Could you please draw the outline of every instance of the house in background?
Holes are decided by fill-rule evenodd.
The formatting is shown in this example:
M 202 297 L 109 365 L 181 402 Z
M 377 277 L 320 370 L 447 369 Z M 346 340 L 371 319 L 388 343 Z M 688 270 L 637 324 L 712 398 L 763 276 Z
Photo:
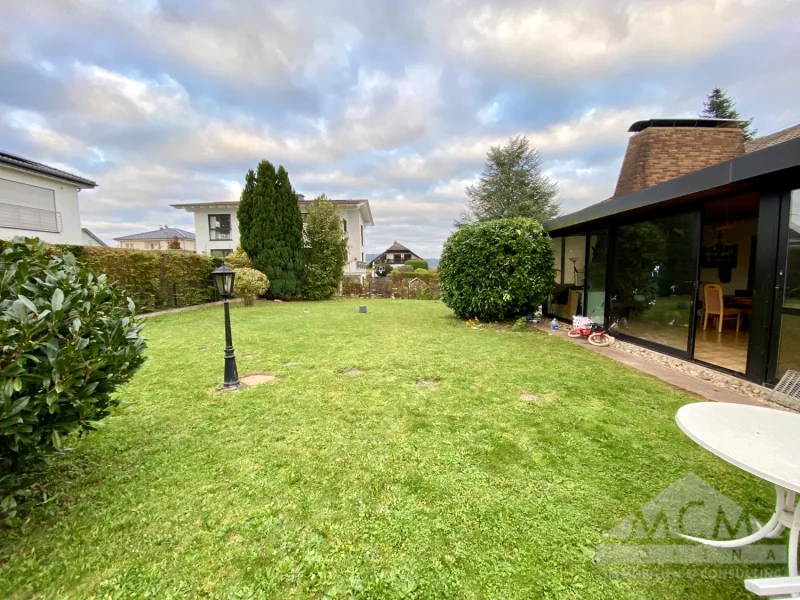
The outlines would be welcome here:
M 194 214 L 196 238 L 196 252 L 221 257 L 231 253 L 239 244 L 239 232 L 237 216 L 239 201 L 221 201 L 196 203 L 176 204 L 171 206 Z M 348 239 L 348 263 L 343 271 L 345 276 L 362 276 L 366 274 L 365 253 L 366 249 L 365 238 L 365 228 L 374 224 L 368 199 L 340 199 L 330 201 L 336 205 L 338 213 L 342 221 L 342 229 Z M 298 193 L 298 202 L 301 213 L 305 213 L 311 201 Z
M 164 226 L 158 230 L 114 238 L 119 243 L 119 247 L 126 249 L 149 250 L 169 250 L 169 244 L 177 238 L 180 244 L 180 250 L 195 252 L 195 234 L 181 229 Z
M 9 239 L 16 236 L 37 237 L 46 243 L 82 245 L 83 241 L 78 196 L 79 190 L 95 188 L 98 184 L 89 180 L 46 165 L 5 152 L 0 152 L 0 238 Z
M 87 228 L 81 228 L 83 241 L 82 245 L 84 246 L 107 247 L 107 244 Z
M 606 326 L 616 322 L 620 338 L 687 360 L 698 362 L 761 383 L 776 383 L 787 370 L 800 370 L 800 244 L 800 125 L 745 143 L 738 120 L 696 119 L 651 119 L 634 122 L 614 195 L 578 211 L 545 222 L 555 257 L 556 279 L 547 311 L 570 320 L 573 315 L 585 315 Z M 736 316 L 710 327 L 705 316 Z
M 406 261 L 414 259 L 419 260 L 424 260 L 409 249 L 396 241 L 392 245 L 368 263 L 371 267 L 377 264 L 383 264 L 398 265 L 405 264 Z

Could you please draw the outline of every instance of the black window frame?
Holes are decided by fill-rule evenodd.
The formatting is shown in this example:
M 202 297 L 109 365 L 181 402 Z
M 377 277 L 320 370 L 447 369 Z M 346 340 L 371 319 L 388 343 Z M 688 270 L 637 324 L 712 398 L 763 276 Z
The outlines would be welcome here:
M 232 239 L 232 215 L 229 213 L 222 213 L 218 214 L 208 214 L 209 238 L 212 241 L 228 241 Z M 227 219 L 227 228 L 221 224 L 219 228 L 212 227 L 212 219 L 218 220 L 221 222 L 225 219 Z

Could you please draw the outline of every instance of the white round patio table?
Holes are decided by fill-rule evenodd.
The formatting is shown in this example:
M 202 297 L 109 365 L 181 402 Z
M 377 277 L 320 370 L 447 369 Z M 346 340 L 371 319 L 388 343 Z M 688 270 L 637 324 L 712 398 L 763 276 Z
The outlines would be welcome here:
M 728 403 L 703 402 L 686 405 L 677 410 L 676 421 L 683 432 L 699 445 L 729 463 L 759 478 L 774 484 L 776 489 L 776 507 L 771 519 L 755 533 L 740 539 L 722 541 L 682 536 L 706 545 L 721 548 L 738 548 L 766 538 L 777 538 L 786 528 L 790 529 L 788 552 L 788 566 L 789 576 L 798 576 L 798 539 L 800 535 L 800 510 L 795 505 L 795 499 L 800 490 L 800 414 L 763 407 Z

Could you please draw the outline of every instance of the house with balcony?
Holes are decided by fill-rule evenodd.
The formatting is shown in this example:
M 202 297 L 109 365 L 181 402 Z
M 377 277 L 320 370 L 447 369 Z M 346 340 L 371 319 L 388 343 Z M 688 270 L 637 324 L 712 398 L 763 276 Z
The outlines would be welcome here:
M 406 261 L 414 259 L 417 260 L 424 260 L 409 249 L 395 240 L 393 244 L 382 253 L 369 262 L 369 266 L 373 266 L 379 264 L 402 265 L 406 263 Z
M 195 224 L 195 252 L 215 256 L 223 257 L 232 252 L 239 244 L 240 239 L 237 216 L 239 201 L 220 201 L 195 203 L 173 204 L 174 208 L 193 213 Z M 366 250 L 366 227 L 374 225 L 368 199 L 336 199 L 330 201 L 335 204 L 342 223 L 342 230 L 348 240 L 348 262 L 344 270 L 344 276 L 364 276 L 366 272 L 365 254 Z M 312 200 L 306 200 L 303 195 L 297 194 L 300 212 L 304 214 Z
M 81 225 L 78 194 L 83 189 L 96 188 L 96 183 L 85 178 L 0 150 L 0 239 L 10 239 L 16 236 L 37 237 L 46 243 L 82 245 L 84 238 Z
M 178 228 L 163 226 L 157 230 L 118 237 L 113 239 L 118 243 L 120 248 L 142 250 L 168 250 L 170 243 L 177 241 L 181 245 L 179 249 L 191 252 L 195 252 L 195 234 Z

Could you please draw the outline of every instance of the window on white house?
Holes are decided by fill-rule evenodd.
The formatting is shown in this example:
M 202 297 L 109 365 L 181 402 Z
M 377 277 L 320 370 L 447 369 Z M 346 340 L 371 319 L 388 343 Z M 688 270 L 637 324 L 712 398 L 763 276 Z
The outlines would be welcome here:
M 361 242 L 362 248 L 365 244 L 364 241 L 364 227 L 362 224 L 360 227 L 360 232 Z
M 348 232 L 347 223 L 346 219 L 344 218 L 342 218 L 343 230 L 344 234 Z
M 232 240 L 231 229 L 231 214 L 217 214 L 208 216 L 209 222 L 209 240 Z
M 7 180 L 0 179 L 0 227 L 17 228 L 37 231 L 54 232 L 62 232 L 61 214 L 55 210 L 54 190 Z
M 134 246 L 133 243 L 123 243 L 123 248 L 128 249 L 133 249 Z
M 232 250 L 230 249 L 213 249 L 211 250 L 210 251 L 210 255 L 216 257 L 224 257 L 230 254 L 231 254 Z

